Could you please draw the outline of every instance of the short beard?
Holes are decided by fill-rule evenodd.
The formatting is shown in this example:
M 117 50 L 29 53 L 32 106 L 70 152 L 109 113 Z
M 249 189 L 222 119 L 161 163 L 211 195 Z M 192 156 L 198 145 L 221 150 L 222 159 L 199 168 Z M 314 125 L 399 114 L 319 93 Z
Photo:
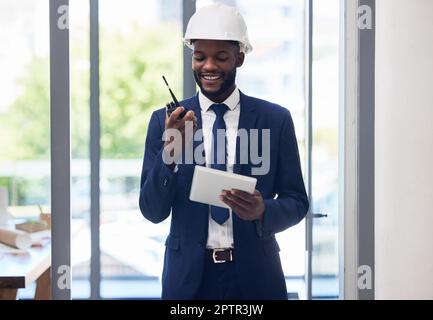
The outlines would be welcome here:
M 214 92 L 211 92 L 204 90 L 200 77 L 197 71 L 194 71 L 193 73 L 195 80 L 201 91 L 206 97 L 210 98 L 214 98 L 219 96 L 223 93 L 225 92 L 235 84 L 236 72 L 236 68 L 234 68 L 234 69 L 226 74 L 222 75 L 223 79 L 225 78 L 219 90 Z

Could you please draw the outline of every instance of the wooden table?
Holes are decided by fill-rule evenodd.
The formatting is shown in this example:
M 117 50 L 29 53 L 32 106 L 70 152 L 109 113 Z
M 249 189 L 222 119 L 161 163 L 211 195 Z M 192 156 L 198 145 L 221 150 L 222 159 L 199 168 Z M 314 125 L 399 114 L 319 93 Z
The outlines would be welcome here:
M 18 288 L 25 288 L 36 280 L 37 286 L 36 284 L 35 300 L 46 300 L 51 299 L 51 244 L 47 244 L 42 247 L 31 247 L 26 253 L 12 254 L 8 253 L 0 254 L 0 299 L 15 300 L 17 297 Z

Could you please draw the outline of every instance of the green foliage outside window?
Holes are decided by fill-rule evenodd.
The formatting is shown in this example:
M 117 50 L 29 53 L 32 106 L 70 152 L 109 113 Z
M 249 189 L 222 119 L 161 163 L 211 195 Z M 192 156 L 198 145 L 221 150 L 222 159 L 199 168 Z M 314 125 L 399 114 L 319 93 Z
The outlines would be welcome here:
M 163 74 L 168 78 L 177 94 L 181 98 L 182 70 L 182 43 L 172 40 L 180 38 L 172 35 L 178 30 L 169 24 L 152 28 L 140 29 L 136 26 L 133 32 L 126 34 L 101 32 L 100 57 L 100 79 L 101 147 L 101 157 L 113 159 L 141 158 L 149 119 L 152 112 L 158 108 L 163 107 L 170 98 L 161 78 Z M 48 58 L 34 57 L 19 80 L 21 92 L 6 113 L 0 114 L 0 160 L 22 160 L 49 159 L 50 149 L 49 62 Z M 71 39 L 71 127 L 72 141 L 71 145 L 73 158 L 88 158 L 89 148 L 89 85 L 88 44 Z M 85 60 L 76 63 L 74 56 L 87 57 L 87 68 Z

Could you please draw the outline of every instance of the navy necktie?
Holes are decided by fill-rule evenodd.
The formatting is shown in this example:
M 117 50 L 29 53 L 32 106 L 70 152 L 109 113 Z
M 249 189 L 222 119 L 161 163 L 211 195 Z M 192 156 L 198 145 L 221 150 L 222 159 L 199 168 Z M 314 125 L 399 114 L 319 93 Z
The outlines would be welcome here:
M 224 114 L 230 109 L 224 104 L 214 104 L 209 108 L 214 111 L 216 115 L 216 118 L 212 130 L 212 147 L 211 168 L 219 170 L 226 171 L 226 131 L 226 125 L 224 119 Z M 211 215 L 212 219 L 221 225 L 229 218 L 229 210 L 225 208 L 213 206 L 210 206 Z M 218 136 L 218 131 L 222 131 L 220 130 L 225 130 L 222 132 Z

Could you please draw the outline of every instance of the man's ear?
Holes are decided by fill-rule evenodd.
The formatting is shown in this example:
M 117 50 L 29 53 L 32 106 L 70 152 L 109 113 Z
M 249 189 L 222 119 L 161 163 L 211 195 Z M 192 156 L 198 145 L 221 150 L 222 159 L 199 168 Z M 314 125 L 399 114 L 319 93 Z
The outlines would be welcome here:
M 237 52 L 236 59 L 236 67 L 241 67 L 243 64 L 245 58 L 245 54 L 243 52 L 239 52 L 238 54 Z

